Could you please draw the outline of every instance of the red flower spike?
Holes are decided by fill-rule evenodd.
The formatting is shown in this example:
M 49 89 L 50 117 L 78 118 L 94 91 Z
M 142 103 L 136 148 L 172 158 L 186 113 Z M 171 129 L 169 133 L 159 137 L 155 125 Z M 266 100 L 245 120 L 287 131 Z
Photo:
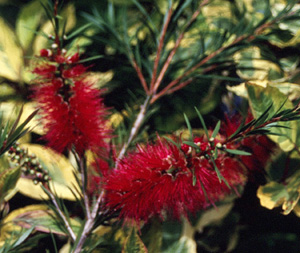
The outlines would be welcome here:
M 60 152 L 64 151 L 66 148 L 70 149 L 74 145 L 78 153 L 82 154 L 85 150 L 90 149 L 94 150 L 100 148 L 106 147 L 107 145 L 104 140 L 109 135 L 109 131 L 105 127 L 105 123 L 104 116 L 106 115 L 106 111 L 102 102 L 99 97 L 99 91 L 82 81 L 78 81 L 71 89 L 71 93 L 73 94 L 68 104 L 59 93 L 59 78 L 54 83 L 57 85 L 52 85 L 48 84 L 36 90 L 35 96 L 43 112 L 44 119 L 46 123 L 45 127 L 47 132 L 44 138 L 48 141 L 48 145 Z
M 61 64 L 66 62 L 64 55 L 58 54 L 50 58 L 56 61 L 55 64 L 59 63 L 59 67 L 48 63 L 35 68 L 33 72 L 41 76 L 39 80 L 39 87 L 35 88 L 34 96 L 39 105 L 43 119 L 45 123 L 46 134 L 43 138 L 48 141 L 48 145 L 59 152 L 75 147 L 76 151 L 81 155 L 87 150 L 91 150 L 99 152 L 108 146 L 104 139 L 108 138 L 111 132 L 106 127 L 106 120 L 103 118 L 107 115 L 107 111 L 100 97 L 100 91 L 84 80 L 84 75 L 87 68 L 82 65 L 69 66 L 68 64 Z M 79 56 L 75 54 L 71 61 L 76 61 Z M 42 50 L 41 54 L 45 55 L 46 51 Z
M 107 206 L 112 209 L 120 209 L 120 217 L 126 220 L 134 219 L 138 224 L 142 220 L 146 222 L 153 216 L 157 216 L 164 220 L 164 214 L 177 219 L 184 215 L 194 214 L 198 211 L 208 207 L 216 201 L 221 199 L 231 191 L 224 182 L 220 182 L 213 166 L 210 161 L 195 156 L 186 158 L 183 152 L 174 145 L 166 142 L 159 139 L 157 144 L 147 146 L 143 148 L 139 147 L 137 152 L 131 154 L 126 158 L 122 159 L 119 164 L 119 168 L 112 173 L 108 178 L 105 188 L 107 193 L 106 198 Z M 242 175 L 243 170 L 241 164 L 233 158 L 227 157 L 223 154 L 218 157 L 216 161 L 223 176 L 229 184 L 233 188 L 237 185 L 244 183 L 245 179 Z M 193 177 L 196 177 L 196 184 L 193 186 Z

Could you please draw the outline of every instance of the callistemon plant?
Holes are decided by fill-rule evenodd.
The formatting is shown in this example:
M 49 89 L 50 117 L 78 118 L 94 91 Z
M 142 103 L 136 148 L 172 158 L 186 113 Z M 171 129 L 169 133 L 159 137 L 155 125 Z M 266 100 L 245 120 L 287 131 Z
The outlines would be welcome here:
M 216 0 L 124 1 L 110 0 L 70 1 L 48 0 L 38 2 L 33 0 L 20 4 L 15 33 L 0 17 L 0 60 L 1 100 L 4 109 L 20 105 L 9 101 L 13 98 L 24 103 L 18 115 L 0 112 L 0 252 L 29 252 L 36 248 L 36 252 L 163 252 L 233 252 L 253 252 L 247 245 L 259 245 L 263 239 L 270 238 L 267 245 L 276 245 L 277 229 L 275 235 L 257 236 L 256 212 L 249 196 L 255 190 L 262 206 L 271 209 L 282 205 L 284 215 L 293 211 L 300 217 L 300 177 L 299 84 L 299 28 L 300 13 L 297 1 L 226 1 Z M 299 238 L 290 232 L 287 241 L 299 243 Z

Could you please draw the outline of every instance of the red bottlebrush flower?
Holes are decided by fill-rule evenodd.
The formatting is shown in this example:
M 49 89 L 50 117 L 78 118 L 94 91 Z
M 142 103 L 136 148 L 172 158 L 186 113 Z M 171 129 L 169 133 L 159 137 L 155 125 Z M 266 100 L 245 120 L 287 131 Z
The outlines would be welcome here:
M 35 96 L 42 110 L 43 117 L 46 123 L 45 126 L 47 132 L 44 138 L 48 141 L 48 145 L 60 152 L 61 152 L 67 148 L 70 149 L 74 145 L 78 153 L 82 154 L 83 150 L 91 149 L 95 150 L 97 147 L 102 148 L 107 146 L 104 139 L 108 137 L 109 132 L 106 128 L 106 125 L 104 117 L 107 113 L 100 97 L 99 91 L 83 81 L 79 81 L 75 82 L 74 86 L 69 88 L 68 94 L 71 94 L 69 101 L 64 101 L 63 95 L 60 94 L 60 86 L 59 79 L 55 79 L 51 84 L 47 84 L 36 89 Z
M 97 147 L 106 147 L 107 145 L 104 140 L 108 135 L 109 131 L 106 127 L 106 121 L 103 117 L 107 115 L 107 111 L 100 97 L 99 91 L 90 85 L 83 81 L 77 81 L 72 88 L 71 91 L 74 95 L 69 100 L 70 113 L 73 119 L 73 125 L 74 139 L 73 143 L 76 147 L 76 149 L 79 153 L 87 149 L 94 149 Z
M 130 155 L 120 161 L 119 166 L 112 174 L 108 176 L 106 186 L 105 185 L 107 206 L 114 210 L 120 210 L 120 217 L 126 220 L 133 219 L 138 223 L 142 220 L 146 222 L 153 216 L 157 216 L 163 219 L 166 214 L 177 219 L 182 215 L 196 214 L 196 212 L 209 206 L 216 201 L 221 199 L 231 191 L 224 182 L 220 182 L 212 162 L 203 157 L 191 156 L 187 156 L 179 149 L 175 145 L 159 140 L 157 144 L 147 146 L 143 148 L 139 147 L 137 152 Z M 220 154 L 216 160 L 217 165 L 220 172 L 224 178 L 233 189 L 236 186 L 244 183 L 245 179 L 242 174 L 243 170 L 241 164 L 235 159 L 224 154 Z
M 100 151 L 108 146 L 104 140 L 108 137 L 110 132 L 106 126 L 106 120 L 103 118 L 107 115 L 107 111 L 100 97 L 100 91 L 92 87 L 84 78 L 87 68 L 80 64 L 74 65 L 79 59 L 79 54 L 77 53 L 66 59 L 66 51 L 61 55 L 61 50 L 54 51 L 53 56 L 48 57 L 49 62 L 34 69 L 33 73 L 40 75 L 41 77 L 38 81 L 38 87 L 35 88 L 34 97 L 37 101 L 41 111 L 47 132 L 44 138 L 48 141 L 48 145 L 59 152 L 75 147 L 76 151 L 81 155 L 87 150 Z M 49 56 L 48 50 L 43 49 L 40 53 L 43 58 Z

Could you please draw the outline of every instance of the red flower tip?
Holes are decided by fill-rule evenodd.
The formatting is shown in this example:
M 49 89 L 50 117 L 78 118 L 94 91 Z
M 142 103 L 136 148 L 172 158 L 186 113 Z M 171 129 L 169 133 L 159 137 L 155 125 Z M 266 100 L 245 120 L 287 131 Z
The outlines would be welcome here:
M 67 63 L 70 64 L 77 63 L 79 61 L 80 57 L 79 58 L 79 53 L 75 53 L 73 56 L 69 56 L 67 59 Z
M 43 57 L 48 57 L 52 56 L 52 51 L 49 49 L 41 49 L 40 52 L 40 56 Z
M 55 75 L 55 71 L 57 70 L 56 66 L 49 64 L 45 64 L 44 66 L 36 67 L 33 71 L 33 73 L 37 74 L 44 78 L 49 79 L 53 78 Z
M 55 62 L 59 64 L 61 64 L 65 63 L 65 57 L 62 55 L 56 55 L 54 58 Z
M 190 146 L 186 144 L 182 144 L 181 146 L 181 150 L 187 155 L 191 154 L 192 150 L 191 146 Z
M 73 78 L 78 77 L 85 73 L 85 72 L 87 68 L 80 64 L 81 65 L 77 65 L 69 69 L 64 70 L 62 76 L 65 78 Z

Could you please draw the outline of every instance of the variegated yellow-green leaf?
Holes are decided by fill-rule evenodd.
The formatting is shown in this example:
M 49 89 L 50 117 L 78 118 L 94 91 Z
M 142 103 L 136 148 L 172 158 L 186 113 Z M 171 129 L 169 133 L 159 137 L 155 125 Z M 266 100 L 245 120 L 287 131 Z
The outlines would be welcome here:
M 4 245 L 5 241 L 9 240 L 14 241 L 18 239 L 18 232 L 19 234 L 22 230 L 22 227 L 15 224 L 14 223 L 13 221 L 15 217 L 21 213 L 22 213 L 23 208 L 12 211 L 6 217 L 1 220 L 0 227 L 0 247 L 2 247 Z M 45 205 L 44 208 L 46 207 Z
M 257 195 L 260 200 L 260 204 L 264 207 L 270 209 L 272 209 L 281 205 L 288 197 L 288 192 L 287 192 L 285 187 L 281 184 L 276 182 L 271 182 L 263 186 L 260 186 L 257 192 Z
M 40 231 L 46 233 L 54 233 L 60 235 L 66 235 L 66 231 L 62 229 L 62 223 L 60 222 L 58 217 L 56 217 L 54 211 L 50 210 L 48 206 L 44 205 L 32 205 L 22 208 L 18 209 L 12 212 L 14 224 L 25 228 L 34 226 L 36 231 Z M 70 218 L 70 224 L 75 234 L 77 234 L 81 226 L 80 222 L 74 219 Z
M 268 86 L 276 88 L 285 95 L 288 96 L 289 100 L 294 100 L 300 97 L 300 85 L 296 83 L 280 82 L 271 81 L 267 80 L 254 80 L 256 81 L 251 81 L 251 83 L 256 83 L 254 84 L 265 88 Z M 234 86 L 227 86 L 227 90 L 228 90 L 234 93 L 238 96 L 248 98 L 248 94 L 245 83 L 241 83 L 241 84 Z
M 144 253 L 148 252 L 148 251 L 145 246 L 141 239 L 138 235 L 136 230 L 133 227 L 130 232 L 125 241 L 125 243 L 122 250 L 122 253 L 134 253 L 138 252 L 140 253 Z
M 34 227 L 35 230 L 40 231 L 46 233 L 54 233 L 60 235 L 66 235 L 65 231 L 63 230 L 61 225 L 57 223 L 59 220 L 59 218 L 55 216 L 54 212 L 46 205 L 32 205 L 14 210 L 1 221 L 0 232 L 0 246 L 4 244 L 5 240 L 12 237 L 14 232 L 19 231 L 25 228 L 29 228 Z M 80 227 L 80 223 L 74 219 L 70 218 L 70 223 L 74 232 L 77 233 Z
M 16 32 L 23 49 L 26 51 L 31 44 L 32 41 L 34 37 L 35 33 L 34 33 L 37 28 L 42 16 L 41 5 L 40 1 L 33 1 L 28 4 L 24 6 L 21 10 L 16 23 Z
M 14 189 L 19 178 L 21 173 L 20 167 L 17 167 L 13 168 L 8 168 L 1 171 L 0 176 L 0 204 L 2 201 L 10 191 Z
M 282 105 L 282 110 L 287 109 L 292 109 L 293 107 L 292 103 L 288 100 L 286 100 L 286 96 L 276 88 L 269 85 L 265 87 L 256 84 L 256 82 L 247 82 L 246 87 L 247 91 L 251 109 L 253 114 L 256 119 L 266 111 L 268 107 L 272 105 L 272 107 L 269 112 L 269 115 L 275 114 Z M 282 135 L 278 136 L 270 135 L 270 138 L 278 144 L 283 151 L 289 151 L 293 149 L 299 140 L 298 126 L 296 121 L 291 121 L 287 122 L 281 122 L 278 124 L 284 126 L 288 128 L 281 128 L 275 127 L 271 129 L 271 132 Z
M 257 195 L 260 200 L 261 205 L 269 209 L 273 209 L 274 208 L 282 205 L 283 213 L 286 215 L 290 213 L 298 203 L 300 196 L 300 171 L 298 171 L 287 179 L 285 184 L 281 184 L 276 182 L 271 182 L 263 186 L 260 186 L 257 192 Z
M 272 62 L 262 59 L 259 47 L 252 47 L 238 52 L 234 54 L 234 59 L 237 64 L 238 68 L 237 74 L 242 78 L 246 80 L 255 80 L 276 79 L 283 76 L 279 67 L 279 66 Z
M 31 113 L 33 113 L 36 109 L 36 104 L 33 102 L 29 102 L 24 104 L 12 101 L 8 101 L 6 102 L 2 102 L 0 106 L 0 111 L 3 112 L 4 117 L 5 121 L 8 121 L 13 122 L 17 119 L 18 113 L 21 109 L 23 106 L 23 112 L 21 116 L 19 125 L 23 123 Z M 26 142 L 25 143 L 30 141 L 30 132 L 31 132 L 38 133 L 36 134 L 43 135 L 44 133 L 44 128 L 39 119 L 40 116 L 37 113 L 29 122 L 26 126 L 27 127 L 31 129 L 29 133 L 19 139 L 18 142 L 22 143 Z
M 70 162 L 66 157 L 61 154 L 59 154 L 49 148 L 44 147 L 40 145 L 30 144 L 22 144 L 21 147 L 28 150 L 29 154 L 35 154 L 42 165 L 49 171 L 49 175 L 51 178 L 50 184 L 50 188 L 56 193 L 58 197 L 70 200 L 75 200 L 75 197 L 70 189 L 72 189 L 74 193 L 76 193 L 77 197 L 80 197 L 77 192 L 79 189 L 75 177 L 73 173 L 74 169 Z M 20 178 L 17 184 L 17 187 L 21 193 L 29 197 L 37 199 L 48 199 L 48 196 L 45 194 L 40 185 L 34 185 L 31 179 L 25 178 Z
M 14 89 L 9 85 L 5 83 L 1 83 L 3 84 L 0 84 L 0 91 L 1 89 L 0 97 L 4 97 L 11 96 L 15 94 L 15 89 Z
M 18 46 L 15 34 L 9 26 L 5 22 L 1 17 L 0 20 L 0 28 L 1 26 L 0 33 L 0 76 L 1 76 L 12 81 L 18 82 L 20 80 L 23 63 L 23 58 L 22 49 Z
M 188 239 L 184 237 L 183 237 L 178 241 L 176 242 L 171 245 L 167 249 L 162 252 L 164 253 L 193 253 L 195 252 L 194 245 L 190 243 Z

